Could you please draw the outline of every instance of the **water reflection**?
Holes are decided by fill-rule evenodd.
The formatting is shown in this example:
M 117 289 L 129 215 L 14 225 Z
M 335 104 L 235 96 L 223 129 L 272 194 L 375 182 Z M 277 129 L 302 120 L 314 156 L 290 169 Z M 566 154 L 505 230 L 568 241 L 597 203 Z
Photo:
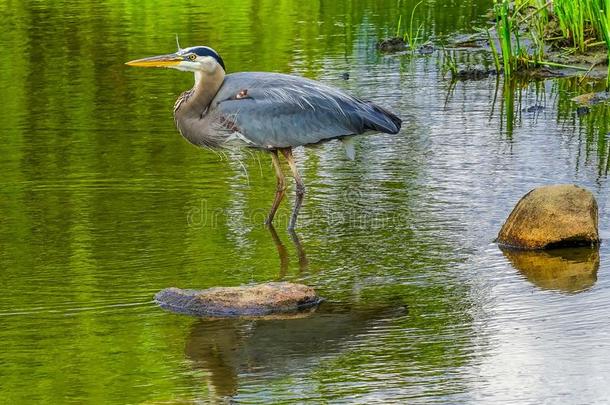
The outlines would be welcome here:
M 545 121 L 545 115 L 551 115 L 565 128 L 575 127 L 582 148 L 577 154 L 576 165 L 596 163 L 599 177 L 606 177 L 610 171 L 610 142 L 608 136 L 610 129 L 610 104 L 605 101 L 585 108 L 573 99 L 578 96 L 605 91 L 605 81 L 584 77 L 571 77 L 558 80 L 545 80 L 541 78 L 534 80 L 529 77 L 515 76 L 508 80 L 490 75 L 478 80 L 487 84 L 494 94 L 489 113 L 489 118 L 498 117 L 499 131 L 508 141 L 513 141 L 515 130 L 528 124 L 534 126 Z M 443 55 L 446 64 L 448 58 L 454 61 L 460 68 L 479 69 L 486 73 L 492 66 L 489 51 L 455 50 Z M 469 95 L 456 93 L 456 88 L 460 82 L 453 79 L 448 87 L 445 99 L 445 109 L 458 99 Z M 461 87 L 472 90 L 471 83 L 475 80 L 471 79 Z
M 398 297 L 382 304 L 362 306 L 356 304 L 351 307 L 330 303 L 322 304 L 317 312 L 284 317 L 280 319 L 243 320 L 227 319 L 215 320 L 203 319 L 193 325 L 187 341 L 185 351 L 194 368 L 205 372 L 210 391 L 217 399 L 226 399 L 235 395 L 239 387 L 240 375 L 246 374 L 257 379 L 268 379 L 278 375 L 284 375 L 310 371 L 324 359 L 335 356 L 343 351 L 356 346 L 359 340 L 372 333 L 381 326 L 407 314 L 407 307 Z
M 599 249 L 583 248 L 560 249 L 544 251 L 525 251 L 501 248 L 503 253 L 513 266 L 531 282 L 542 289 L 555 290 L 570 293 L 578 293 L 591 288 L 597 280 L 597 273 L 600 263 Z
M 576 77 L 559 80 L 541 80 L 533 81 L 515 77 L 508 81 L 496 81 L 496 96 L 501 90 L 500 104 L 497 110 L 495 100 L 492 106 L 492 115 L 497 114 L 501 125 L 500 130 L 508 140 L 512 140 L 515 128 L 529 122 L 533 125 L 544 120 L 544 114 L 552 114 L 563 127 L 576 127 L 581 148 L 576 155 L 576 165 L 597 163 L 598 176 L 603 177 L 607 176 L 610 170 L 610 143 L 608 137 L 610 117 L 610 106 L 607 102 L 587 107 L 583 112 L 580 105 L 572 100 L 575 96 L 604 90 L 605 82 L 598 80 L 586 80 L 580 77 Z M 557 110 L 550 113 L 550 107 L 556 100 Z
M 272 239 L 277 249 L 280 262 L 280 278 L 284 278 L 287 274 L 290 261 L 288 251 L 279 236 L 273 225 L 269 225 L 268 228 Z M 287 230 L 288 233 L 297 253 L 299 266 L 299 271 L 302 273 L 307 271 L 308 263 L 306 253 L 299 237 L 294 230 Z

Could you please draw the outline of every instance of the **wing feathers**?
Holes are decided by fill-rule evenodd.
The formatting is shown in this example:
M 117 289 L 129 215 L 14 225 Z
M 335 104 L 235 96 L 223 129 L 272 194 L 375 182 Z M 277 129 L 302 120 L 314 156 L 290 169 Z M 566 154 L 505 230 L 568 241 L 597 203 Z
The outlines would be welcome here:
M 373 131 L 396 133 L 400 130 L 401 120 L 396 115 L 381 107 L 348 95 L 339 90 L 305 78 L 273 73 L 239 73 L 226 76 L 223 86 L 215 98 L 220 101 L 211 103 L 219 117 L 229 117 L 241 134 L 257 147 L 267 148 L 297 146 L 316 143 L 326 140 Z M 239 99 L 230 96 L 246 90 L 248 97 Z

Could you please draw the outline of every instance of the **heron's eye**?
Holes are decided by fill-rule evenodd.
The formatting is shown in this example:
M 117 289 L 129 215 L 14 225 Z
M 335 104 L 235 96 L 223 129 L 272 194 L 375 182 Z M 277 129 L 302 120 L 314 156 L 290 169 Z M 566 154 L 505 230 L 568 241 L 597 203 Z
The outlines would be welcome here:
M 188 57 L 189 60 L 194 61 L 196 60 L 197 56 L 194 54 L 190 54 Z

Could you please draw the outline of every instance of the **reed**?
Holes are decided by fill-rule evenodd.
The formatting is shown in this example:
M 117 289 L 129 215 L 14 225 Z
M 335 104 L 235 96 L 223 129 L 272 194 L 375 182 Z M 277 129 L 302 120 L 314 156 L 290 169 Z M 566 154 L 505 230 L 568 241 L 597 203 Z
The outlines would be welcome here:
M 415 23 L 415 13 L 418 7 L 422 4 L 424 0 L 421 0 L 415 5 L 411 11 L 411 13 L 408 27 L 406 27 L 406 31 L 401 36 L 402 20 L 402 15 L 400 15 L 398 20 L 396 32 L 395 36 L 399 38 L 402 37 L 403 40 L 408 46 L 411 51 L 415 50 L 420 41 L 420 34 L 423 28 L 423 23 L 418 25 L 416 28 Z
M 599 4 L 599 7 L 594 7 L 592 12 L 595 17 L 595 23 L 598 25 L 597 30 L 600 31 L 602 37 L 606 45 L 608 52 L 608 68 L 606 82 L 606 90 L 610 89 L 610 0 L 598 0 Z
M 404 35 L 403 40 L 409 44 L 410 49 L 414 50 L 419 40 L 419 35 L 423 27 L 423 24 L 420 24 L 414 32 L 414 17 L 416 9 L 424 2 L 421 0 L 414 6 L 411 12 L 410 22 L 408 31 Z
M 593 8 L 592 3 L 597 0 L 553 0 L 553 10 L 556 16 L 564 38 L 571 40 L 574 47 L 581 51 L 585 50 L 586 39 L 585 34 L 585 26 L 590 17 L 590 12 Z
M 499 38 L 501 53 L 502 54 L 503 66 L 505 76 L 510 77 L 516 62 L 515 54 L 512 43 L 512 37 L 513 19 L 510 14 L 509 4 L 508 0 L 501 0 L 501 2 L 497 3 L 494 8 L 497 19 L 497 23 L 496 28 Z

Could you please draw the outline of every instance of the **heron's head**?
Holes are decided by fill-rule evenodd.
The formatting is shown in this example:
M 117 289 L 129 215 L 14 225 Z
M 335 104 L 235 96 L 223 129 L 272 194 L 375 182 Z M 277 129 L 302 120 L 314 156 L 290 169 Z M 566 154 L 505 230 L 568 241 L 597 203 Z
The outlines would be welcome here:
M 219 54 L 211 48 L 204 46 L 196 46 L 188 48 L 180 49 L 177 53 L 155 56 L 131 61 L 126 63 L 128 66 L 149 67 L 154 67 L 171 68 L 183 71 L 187 71 L 197 73 L 213 73 L 219 68 L 226 69 L 223 61 Z

